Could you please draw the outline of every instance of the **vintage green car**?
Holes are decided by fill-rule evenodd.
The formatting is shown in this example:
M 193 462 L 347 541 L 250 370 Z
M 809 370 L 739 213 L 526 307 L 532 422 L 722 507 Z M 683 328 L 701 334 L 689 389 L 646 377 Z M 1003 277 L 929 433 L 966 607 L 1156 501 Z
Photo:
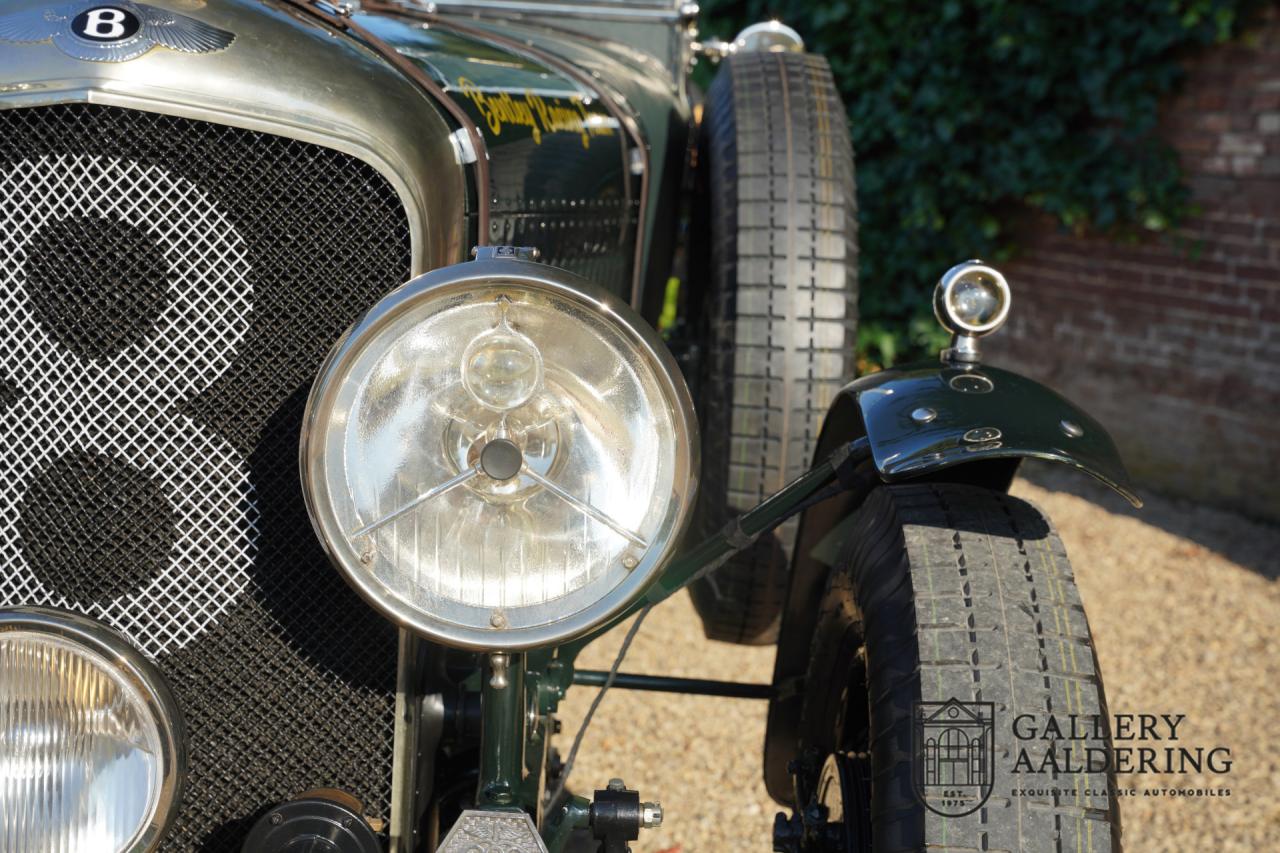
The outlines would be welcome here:
M 1105 766 L 1059 781 L 1076 793 L 1017 793 L 992 722 L 1021 712 L 1106 717 L 1087 623 L 1062 546 L 1038 510 L 1005 494 L 1021 458 L 1040 457 L 1084 469 L 1134 499 L 1113 444 L 1099 423 L 1048 389 L 982 362 L 978 341 L 1007 318 L 1010 288 L 997 269 L 969 260 L 942 275 L 934 310 L 954 342 L 937 360 L 854 379 L 857 261 L 853 157 L 844 113 L 827 65 L 786 25 L 765 21 L 730 41 L 698 40 L 696 6 L 651 0 L 148 0 L 7 0 L 0 8 L 0 822 L 0 848 L 11 853 L 171 850 L 323 853 L 600 850 L 619 853 L 662 819 L 661 790 L 637 792 L 621 781 L 574 794 L 571 751 L 553 749 L 559 703 L 574 684 L 727 695 L 770 701 L 762 772 L 784 813 L 761 851 L 1112 849 L 1120 839 Z M 609 673 L 575 669 L 575 656 L 595 636 L 688 587 L 710 638 L 778 647 L 772 685 L 628 675 L 616 664 Z M 705 93 L 691 81 L 696 62 L 720 63 Z

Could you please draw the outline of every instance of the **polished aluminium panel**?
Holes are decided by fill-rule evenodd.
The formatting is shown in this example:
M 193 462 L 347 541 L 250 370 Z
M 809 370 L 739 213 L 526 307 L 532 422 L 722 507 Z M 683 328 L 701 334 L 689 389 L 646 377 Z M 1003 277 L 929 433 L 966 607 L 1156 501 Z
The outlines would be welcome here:
M 563 2 L 559 0 L 487 0 L 481 3 L 470 0 L 436 0 L 435 4 L 441 9 L 464 9 L 470 12 L 496 14 L 519 12 L 533 15 L 552 16 L 567 16 L 606 19 L 675 22 L 690 16 L 686 10 L 690 5 L 682 0 L 590 0 L 578 2 Z
M 547 848 L 528 814 L 522 811 L 502 811 L 470 809 L 463 812 L 439 847 L 437 853 L 476 853 L 476 851 L 501 850 L 505 853 L 547 853 Z

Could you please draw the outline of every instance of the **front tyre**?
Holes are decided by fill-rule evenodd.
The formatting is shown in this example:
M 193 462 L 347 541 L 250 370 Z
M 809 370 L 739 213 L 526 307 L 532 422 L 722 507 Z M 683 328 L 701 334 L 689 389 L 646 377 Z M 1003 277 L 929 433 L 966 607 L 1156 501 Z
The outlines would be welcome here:
M 1056 741 L 1058 756 L 1109 747 L 1106 705 L 1090 631 L 1065 551 L 1051 525 L 1033 505 L 991 490 L 948 484 L 879 487 L 854 515 L 845 554 L 831 576 L 816 631 L 805 688 L 800 766 L 826 767 L 820 783 L 801 785 L 827 804 L 856 798 L 858 791 L 832 791 L 832 755 L 866 767 L 868 809 L 842 808 L 843 813 L 865 814 L 864 827 L 847 826 L 848 833 L 871 838 L 874 851 L 961 850 L 1119 850 L 1119 821 L 1111 772 L 1039 772 L 1053 740 L 1014 737 L 1013 720 L 1023 714 L 1022 735 L 1033 720 L 1041 736 L 1051 716 L 1066 730 L 1070 716 L 1102 720 L 1102 738 Z M 922 787 L 931 806 L 953 811 L 942 798 L 945 786 L 916 786 L 912 773 L 922 774 L 924 743 L 916 744 L 916 704 L 952 701 L 992 703 L 994 714 L 994 783 L 987 801 L 967 815 L 943 816 L 926 807 L 915 791 Z M 930 728 L 935 758 L 955 738 Z M 1035 771 L 1013 772 L 1024 748 Z

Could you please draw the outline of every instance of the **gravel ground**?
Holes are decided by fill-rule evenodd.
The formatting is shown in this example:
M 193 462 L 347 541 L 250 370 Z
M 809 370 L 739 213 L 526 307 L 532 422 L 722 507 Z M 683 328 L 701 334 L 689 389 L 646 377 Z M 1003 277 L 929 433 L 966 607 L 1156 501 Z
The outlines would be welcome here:
M 1185 713 L 1185 746 L 1229 746 L 1234 764 L 1227 775 L 1131 776 L 1121 785 L 1136 788 L 1229 789 L 1229 797 L 1128 797 L 1121 801 L 1125 848 L 1129 852 L 1210 849 L 1225 851 L 1280 851 L 1280 528 L 1182 502 L 1152 496 L 1140 512 L 1078 474 L 1031 466 L 1013 492 L 1038 504 L 1055 522 L 1073 562 L 1092 625 L 1112 713 Z M 585 740 L 570 787 L 586 792 L 616 775 L 666 807 L 665 825 L 632 845 L 636 853 L 709 853 L 770 850 L 772 817 L 778 809 L 763 789 L 759 758 L 765 723 L 764 702 L 617 691 L 606 697 Z M 687 596 L 679 594 L 652 612 L 630 650 L 625 671 L 765 682 L 771 676 L 773 651 L 705 641 Z M 595 691 L 576 687 L 562 707 L 566 733 L 559 745 L 566 750 Z M 607 670 L 626 629 L 623 625 L 585 651 L 580 666 Z

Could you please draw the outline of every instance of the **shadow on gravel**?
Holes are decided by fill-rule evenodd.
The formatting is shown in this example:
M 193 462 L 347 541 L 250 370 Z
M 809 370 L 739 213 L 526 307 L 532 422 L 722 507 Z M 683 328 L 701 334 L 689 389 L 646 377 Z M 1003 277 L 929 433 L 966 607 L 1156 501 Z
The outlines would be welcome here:
M 1136 488 L 1145 505 L 1142 509 L 1134 509 L 1127 501 L 1088 475 L 1054 464 L 1029 460 L 1021 466 L 1018 475 L 1037 486 L 1048 490 L 1068 493 L 1086 500 L 1114 514 L 1128 516 L 1195 543 L 1271 580 L 1280 579 L 1280 526 L 1250 519 L 1233 512 L 1201 505 L 1189 500 L 1162 496 L 1141 487 Z

